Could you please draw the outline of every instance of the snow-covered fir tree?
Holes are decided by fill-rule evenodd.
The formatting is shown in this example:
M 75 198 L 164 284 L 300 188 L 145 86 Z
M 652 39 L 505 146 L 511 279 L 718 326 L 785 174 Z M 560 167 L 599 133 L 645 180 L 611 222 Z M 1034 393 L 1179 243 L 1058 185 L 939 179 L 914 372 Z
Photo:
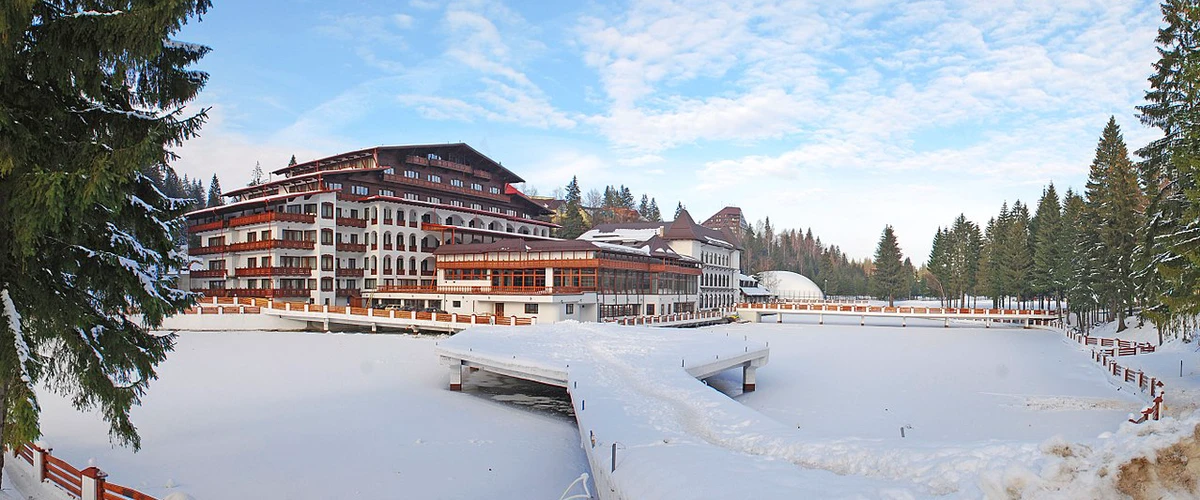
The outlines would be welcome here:
M 108 422 L 114 443 L 139 447 L 139 437 L 129 415 L 156 376 L 155 368 L 173 346 L 174 338 L 148 330 L 193 302 L 193 295 L 177 290 L 170 272 L 185 265 L 185 255 L 177 252 L 171 233 L 180 223 L 187 201 L 167 197 L 145 171 L 164 168 L 176 157 L 170 150 L 198 133 L 205 114 L 187 115 L 183 110 L 205 84 L 208 75 L 187 68 L 208 53 L 209 48 L 170 39 L 189 19 L 208 11 L 208 0 L 180 0 L 166 3 L 41 0 L 9 3 L 0 9 L 0 173 L 0 436 L 9 450 L 38 436 L 39 408 L 32 388 L 38 383 L 68 397 L 80 410 L 94 410 Z

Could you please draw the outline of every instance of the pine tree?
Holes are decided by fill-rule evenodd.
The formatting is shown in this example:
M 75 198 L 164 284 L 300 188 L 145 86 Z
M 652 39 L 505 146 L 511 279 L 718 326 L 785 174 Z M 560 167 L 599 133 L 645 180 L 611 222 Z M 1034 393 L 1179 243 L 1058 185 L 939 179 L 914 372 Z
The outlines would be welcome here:
M 1146 104 L 1138 107 L 1141 123 L 1160 129 L 1164 135 L 1136 153 L 1144 159 L 1138 166 L 1142 188 L 1149 198 L 1146 222 L 1139 234 L 1144 248 L 1138 253 L 1143 265 L 1136 277 L 1143 294 L 1153 293 L 1147 313 L 1160 331 L 1169 330 L 1173 334 L 1181 333 L 1186 319 L 1200 314 L 1200 239 L 1200 219 L 1196 218 L 1197 208 L 1196 179 L 1200 174 L 1200 98 L 1196 91 L 1200 81 L 1196 68 L 1200 66 L 1200 11 L 1192 1 L 1169 0 L 1160 4 L 1165 24 L 1159 30 L 1156 42 L 1160 59 L 1154 64 L 1155 72 L 1149 77 L 1150 89 L 1145 93 Z
M 1052 182 L 1043 192 L 1033 219 L 1033 268 L 1032 279 L 1033 291 L 1041 297 L 1052 297 L 1060 301 L 1064 284 L 1057 279 L 1061 276 L 1056 269 L 1061 261 L 1058 255 L 1060 247 L 1057 241 L 1062 231 L 1061 210 L 1059 198 Z
M 926 267 L 926 281 L 932 281 L 930 290 L 936 290 L 943 302 L 947 299 L 947 295 L 944 283 L 949 281 L 950 263 L 950 249 L 949 236 L 940 226 L 935 233 L 929 258 Z
M 216 174 L 214 174 L 210 183 L 207 198 L 206 207 L 215 207 L 223 205 L 224 203 L 222 195 L 222 191 Z
M 644 193 L 639 204 L 637 210 L 642 219 L 646 220 L 650 220 L 649 197 Z
M 888 225 L 884 229 L 874 257 L 874 270 L 870 277 L 871 289 L 877 298 L 888 300 L 890 306 L 894 306 L 894 298 L 901 297 L 907 282 L 904 276 L 904 268 L 902 264 L 900 249 L 892 227 Z
M 259 162 L 257 162 L 251 174 L 251 179 L 249 183 L 250 186 L 255 186 L 263 184 L 264 180 L 264 173 Z
M 675 211 L 674 218 L 677 219 L 684 210 L 687 208 L 681 203 L 683 202 L 679 201 L 677 207 Z
M 635 210 L 636 206 L 634 196 L 629 188 L 623 185 L 621 185 L 619 193 L 622 207 L 631 210 Z
M 587 228 L 582 209 L 580 188 L 577 181 L 577 177 L 573 176 L 572 180 L 566 187 L 567 194 L 565 199 L 564 212 L 561 218 L 561 226 L 559 230 L 559 237 L 566 239 L 574 239 L 585 232 Z
M 296 156 L 294 155 L 292 155 L 287 166 L 293 166 L 297 164 Z
M 656 199 L 651 198 L 649 207 L 648 211 L 647 220 L 653 222 L 661 222 L 662 218 L 660 210 L 657 204 Z
M 177 252 L 169 228 L 182 224 L 183 206 L 163 196 L 146 169 L 167 168 L 174 147 L 195 136 L 205 119 L 204 112 L 189 117 L 180 110 L 198 94 L 208 75 L 187 69 L 210 49 L 170 40 L 184 22 L 207 11 L 208 0 L 182 0 L 168 3 L 116 2 L 116 12 L 106 12 L 114 2 L 69 2 L 61 1 L 9 2 L 0 8 L 0 149 L 0 435 L 9 450 L 39 436 L 40 410 L 32 387 L 47 384 L 81 410 L 95 410 L 108 424 L 113 441 L 138 448 L 141 442 L 129 414 L 157 375 L 155 369 L 174 345 L 174 336 L 150 333 L 165 317 L 191 305 L 195 297 L 176 289 L 169 271 L 185 266 L 185 257 Z M 131 312 L 142 315 L 136 323 Z
M 1145 205 L 1137 181 L 1137 176 L 1115 119 L 1110 117 L 1098 145 L 1087 183 L 1087 209 L 1085 213 L 1088 241 L 1094 245 L 1088 256 L 1096 272 L 1092 279 L 1103 305 L 1108 307 L 1110 318 L 1116 316 L 1119 331 L 1125 330 L 1124 321 L 1127 309 L 1132 307 L 1136 294 L 1133 265 L 1137 234 L 1142 224 L 1140 213 Z
M 1089 263 L 1086 258 L 1084 216 L 1086 209 L 1086 203 L 1083 198 L 1069 189 L 1063 197 L 1063 213 L 1061 223 L 1062 230 L 1057 239 L 1058 247 L 1057 253 L 1058 261 L 1055 280 L 1063 284 L 1069 312 L 1079 313 L 1087 308 L 1095 295 L 1090 289 L 1090 281 L 1086 278 L 1090 276 Z

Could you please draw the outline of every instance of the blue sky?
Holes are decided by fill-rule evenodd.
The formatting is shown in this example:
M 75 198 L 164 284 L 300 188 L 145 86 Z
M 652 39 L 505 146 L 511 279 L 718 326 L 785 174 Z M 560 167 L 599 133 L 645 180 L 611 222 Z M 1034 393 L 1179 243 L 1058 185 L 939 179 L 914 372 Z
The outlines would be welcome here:
M 738 205 L 755 221 L 769 216 L 776 227 L 809 228 L 856 259 L 870 256 L 885 224 L 894 225 L 903 251 L 917 263 L 926 260 L 933 232 L 961 212 L 983 225 L 1005 199 L 1035 204 L 1045 182 L 1080 189 L 1107 117 L 1115 115 L 1132 150 L 1155 138 L 1135 117 L 1156 55 L 1153 40 L 1161 18 L 1156 3 L 1116 1 L 895 2 L 876 0 L 837 2 L 750 1 L 721 3 L 659 0 L 609 3 L 468 1 L 458 2 L 217 2 L 202 22 L 189 24 L 177 38 L 214 48 L 198 67 L 212 76 L 197 104 L 212 107 L 201 137 L 181 147 L 177 170 L 206 180 L 217 172 L 226 190 L 245 184 L 256 161 L 269 170 L 283 166 L 294 153 L 300 161 L 373 145 L 464 141 L 526 178 L 526 190 L 548 195 L 577 175 L 585 189 L 620 183 L 655 197 L 668 216 L 679 200 L 700 220 L 724 206 Z

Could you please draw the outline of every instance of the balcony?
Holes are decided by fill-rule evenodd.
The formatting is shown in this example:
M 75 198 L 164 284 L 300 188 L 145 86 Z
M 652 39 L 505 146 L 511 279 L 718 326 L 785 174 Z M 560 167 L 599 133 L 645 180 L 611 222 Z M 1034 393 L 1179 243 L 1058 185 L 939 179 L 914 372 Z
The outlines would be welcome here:
M 349 268 L 340 268 L 336 270 L 335 276 L 340 277 L 364 277 L 364 269 L 359 268 L 355 269 Z
M 197 247 L 190 246 L 188 250 L 189 255 L 194 256 L 221 253 L 226 251 L 226 245 L 216 245 Z
M 394 220 L 392 219 L 385 219 L 387 218 L 383 219 L 383 224 L 386 225 L 392 225 L 394 224 Z
M 264 213 L 248 215 L 231 219 L 228 222 L 228 227 L 236 227 L 260 223 L 277 222 L 289 222 L 306 223 L 310 224 L 315 222 L 315 215 L 298 213 L 274 212 L 266 212 Z
M 226 269 L 211 269 L 209 270 L 194 270 L 189 273 L 190 278 L 224 278 L 228 275 Z
M 415 269 L 411 269 L 408 271 L 408 275 L 412 276 L 416 276 L 417 274 L 417 270 Z M 399 272 L 398 274 L 400 274 Z
M 394 248 L 394 246 L 389 244 L 385 244 L 383 247 L 384 250 L 393 250 Z
M 382 270 L 382 274 L 385 275 L 392 275 L 393 271 L 393 269 L 389 268 L 383 268 Z M 403 272 L 401 269 L 401 273 Z
M 364 228 L 367 226 L 367 220 L 363 219 L 354 218 L 346 217 L 336 217 L 336 224 L 340 226 L 344 226 Z
M 367 197 L 364 196 L 351 194 L 338 191 L 336 197 L 338 201 L 360 202 Z
M 362 253 L 367 251 L 367 245 L 360 243 L 348 243 L 338 242 L 336 245 L 336 251 Z
M 418 222 L 416 221 L 410 221 L 407 225 L 411 228 L 417 228 L 418 226 Z
M 442 294 L 510 295 L 570 295 L 596 291 L 596 287 L 550 287 L 544 286 L 522 287 L 482 286 L 421 286 L 399 285 L 379 285 L 375 291 L 382 293 L 419 293 Z
M 249 242 L 237 243 L 225 245 L 225 252 L 234 252 L 260 250 L 279 249 L 290 249 L 313 250 L 316 242 L 308 240 L 292 240 L 272 239 Z
M 420 250 L 420 252 L 425 253 L 432 253 L 438 247 L 432 247 L 424 245 L 421 245 Z
M 420 273 L 421 276 L 426 276 L 426 277 L 435 275 L 435 271 L 433 270 L 421 270 Z
M 188 232 L 192 234 L 200 232 L 223 229 L 224 227 L 224 221 L 215 221 L 215 222 L 193 225 L 188 227 Z
M 301 267 L 256 267 L 252 268 L 236 268 L 236 276 L 241 277 L 285 276 L 298 276 L 307 277 L 312 275 L 312 269 Z
M 294 297 L 309 297 L 312 291 L 308 289 L 276 288 L 260 288 L 256 289 L 246 288 L 226 288 L 224 289 L 194 289 L 193 292 L 198 292 L 207 297 L 254 297 L 271 298 Z
M 447 183 L 432 182 L 425 180 L 393 175 L 384 175 L 383 177 L 385 182 L 389 182 L 412 185 L 441 191 L 454 192 L 470 196 L 484 198 L 508 203 L 511 199 L 507 196 L 502 194 L 494 194 L 484 191 L 477 191 L 465 186 L 461 187 L 451 185 Z

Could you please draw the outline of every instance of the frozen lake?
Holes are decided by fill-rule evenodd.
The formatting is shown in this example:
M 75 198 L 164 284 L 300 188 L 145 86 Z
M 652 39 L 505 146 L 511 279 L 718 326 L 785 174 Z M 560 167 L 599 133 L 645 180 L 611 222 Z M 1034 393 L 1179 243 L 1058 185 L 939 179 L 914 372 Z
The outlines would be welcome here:
M 448 374 L 433 352 L 436 338 L 393 335 L 274 333 L 184 333 L 134 418 L 143 436 L 142 452 L 111 448 L 99 416 L 75 412 L 63 398 L 41 393 L 46 439 L 60 456 L 79 466 L 92 460 L 114 480 L 157 496 L 183 490 L 200 500 L 224 498 L 554 498 L 587 467 L 565 392 L 480 372 L 465 378 L 465 394 L 447 391 Z M 1028 448 L 1055 436 L 1087 443 L 1116 428 L 1141 401 L 1109 383 L 1099 368 L 1054 332 L 1036 329 L 921 326 L 911 319 L 907 329 L 875 322 L 816 325 L 816 318 L 791 317 L 783 324 L 735 324 L 706 329 L 770 343 L 772 361 L 758 372 L 758 392 L 740 395 L 741 374 L 728 372 L 709 379 L 712 385 L 818 444 L 866 443 L 868 449 Z

